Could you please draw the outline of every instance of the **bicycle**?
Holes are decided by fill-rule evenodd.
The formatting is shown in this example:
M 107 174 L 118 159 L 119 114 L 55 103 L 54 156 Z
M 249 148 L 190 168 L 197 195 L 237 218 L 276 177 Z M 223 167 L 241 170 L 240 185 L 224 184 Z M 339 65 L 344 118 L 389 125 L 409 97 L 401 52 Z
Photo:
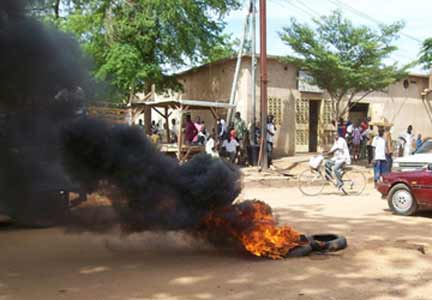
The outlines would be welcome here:
M 315 196 L 321 193 L 326 185 L 332 185 L 337 188 L 337 183 L 334 174 L 326 174 L 325 167 L 322 167 L 324 159 L 325 158 L 321 155 L 311 159 L 309 163 L 309 168 L 301 173 L 298 178 L 298 186 L 300 191 L 307 196 Z M 342 172 L 342 179 L 343 185 L 341 189 L 344 194 L 349 195 L 360 195 L 364 190 L 366 188 L 367 182 L 365 174 L 361 171 L 350 166 L 345 166 Z

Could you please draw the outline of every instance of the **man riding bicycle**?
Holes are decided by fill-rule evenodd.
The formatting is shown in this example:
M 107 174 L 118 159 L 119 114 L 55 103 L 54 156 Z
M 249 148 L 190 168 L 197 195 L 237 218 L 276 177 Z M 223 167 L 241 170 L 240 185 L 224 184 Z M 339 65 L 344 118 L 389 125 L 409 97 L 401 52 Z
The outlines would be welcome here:
M 344 138 L 340 136 L 336 132 L 334 143 L 332 147 L 328 153 L 329 155 L 333 154 L 333 157 L 329 160 L 327 160 L 325 164 L 326 170 L 326 176 L 325 174 L 326 179 L 332 178 L 332 170 L 333 168 L 337 183 L 337 187 L 339 191 L 344 191 L 343 188 L 342 174 L 344 166 L 347 164 L 351 164 L 351 159 L 347 143 Z

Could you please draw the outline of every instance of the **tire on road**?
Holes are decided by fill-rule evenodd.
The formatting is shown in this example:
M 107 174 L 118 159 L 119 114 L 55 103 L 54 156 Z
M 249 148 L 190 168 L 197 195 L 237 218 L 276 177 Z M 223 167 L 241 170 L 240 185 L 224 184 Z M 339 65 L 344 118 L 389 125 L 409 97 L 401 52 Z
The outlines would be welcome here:
M 415 214 L 418 208 L 418 205 L 413 194 L 408 186 L 402 183 L 399 183 L 392 187 L 389 193 L 388 198 L 388 204 L 390 209 L 395 213 L 399 215 L 408 216 Z
M 309 240 L 311 240 L 310 244 L 313 250 L 316 251 L 326 251 L 333 252 L 345 249 L 348 246 L 347 241 L 345 237 L 341 235 L 331 234 L 316 234 L 308 237 Z
M 313 250 L 311 245 L 309 244 L 305 244 L 307 245 L 303 245 L 295 247 L 288 252 L 285 256 L 285 258 L 299 257 L 303 257 L 309 255 Z

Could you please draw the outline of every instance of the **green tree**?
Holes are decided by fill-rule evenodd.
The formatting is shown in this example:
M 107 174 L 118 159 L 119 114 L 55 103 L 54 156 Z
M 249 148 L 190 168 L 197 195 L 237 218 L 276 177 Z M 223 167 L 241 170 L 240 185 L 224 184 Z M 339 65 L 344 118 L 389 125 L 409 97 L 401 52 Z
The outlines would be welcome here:
M 239 0 L 128 0 L 119 1 L 111 0 L 60 0 L 59 10 L 55 10 L 58 0 L 44 0 L 45 4 L 42 10 L 38 9 L 38 15 L 53 22 L 63 30 L 74 33 L 85 50 L 93 60 L 95 65 L 94 73 L 96 78 L 111 82 L 124 97 L 128 97 L 140 91 L 149 91 L 152 84 L 156 84 L 157 90 L 162 91 L 170 88 L 179 89 L 179 85 L 171 74 L 177 69 L 189 64 L 199 62 L 208 57 L 217 45 L 223 44 L 226 38 L 222 33 L 225 26 L 223 18 L 231 9 L 239 8 Z
M 231 58 L 237 56 L 240 49 L 241 42 L 242 41 L 238 38 L 233 39 L 231 35 L 223 35 L 221 42 L 220 42 L 210 49 L 206 57 L 205 56 L 201 63 L 209 63 L 228 58 Z M 250 39 L 246 39 L 243 49 L 243 54 L 251 54 L 252 48 L 252 43 Z
M 420 53 L 419 62 L 424 68 L 425 69 L 430 70 L 432 67 L 432 38 L 427 38 L 423 43 L 422 49 Z
M 314 25 L 301 24 L 295 19 L 291 19 L 289 26 L 285 27 L 280 34 L 281 39 L 297 54 L 286 59 L 312 76 L 312 84 L 316 84 L 327 92 L 332 102 L 333 112 L 333 118 L 338 119 L 345 114 L 352 107 L 372 92 L 382 90 L 407 75 L 407 70 L 410 65 L 399 68 L 396 63 L 390 65 L 385 63 L 386 58 L 398 48 L 392 44 L 398 37 L 398 33 L 403 27 L 402 22 L 386 26 L 382 26 L 376 31 L 365 26 L 355 26 L 338 11 L 334 11 L 331 15 L 313 20 Z

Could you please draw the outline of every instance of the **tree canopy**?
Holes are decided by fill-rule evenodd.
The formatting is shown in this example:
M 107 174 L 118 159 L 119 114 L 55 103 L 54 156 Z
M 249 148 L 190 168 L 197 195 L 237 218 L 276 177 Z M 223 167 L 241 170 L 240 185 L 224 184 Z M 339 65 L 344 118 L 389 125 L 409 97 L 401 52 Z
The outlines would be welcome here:
M 422 49 L 420 53 L 419 63 L 424 67 L 424 69 L 430 70 L 432 67 L 432 38 L 427 38 L 423 43 L 423 45 Z
M 355 26 L 338 11 L 334 11 L 331 15 L 313 20 L 313 25 L 302 24 L 293 18 L 290 23 L 280 34 L 281 39 L 293 50 L 296 55 L 288 57 L 287 60 L 306 72 L 313 78 L 312 83 L 317 85 L 328 93 L 332 101 L 334 117 L 337 119 L 342 116 L 353 106 L 372 92 L 384 89 L 391 84 L 407 75 L 408 66 L 398 67 L 397 63 L 391 64 L 384 63 L 389 55 L 397 49 L 393 44 L 404 24 L 400 22 L 386 26 L 381 26 L 378 31 L 365 26 Z
M 224 35 L 222 41 L 210 49 L 206 57 L 205 56 L 201 63 L 209 63 L 224 59 L 233 57 L 237 56 L 240 49 L 241 44 L 241 40 L 238 38 L 233 39 L 231 35 Z M 252 50 L 252 42 L 250 39 L 246 39 L 243 48 L 243 54 L 251 54 Z
M 93 60 L 95 65 L 94 73 L 97 78 L 111 82 L 122 95 L 127 97 L 141 91 L 149 91 L 152 84 L 156 84 L 158 90 L 164 90 L 168 88 L 179 88 L 178 84 L 170 74 L 177 69 L 187 65 L 202 61 L 210 57 L 218 45 L 224 45 L 226 38 L 222 33 L 225 25 L 223 18 L 230 10 L 238 8 L 240 4 L 238 0 L 138 0 L 134 1 L 126 0 L 121 1 L 107 0 L 44 0 L 38 2 L 32 8 L 33 13 L 55 24 L 64 30 L 74 33 L 85 50 Z

